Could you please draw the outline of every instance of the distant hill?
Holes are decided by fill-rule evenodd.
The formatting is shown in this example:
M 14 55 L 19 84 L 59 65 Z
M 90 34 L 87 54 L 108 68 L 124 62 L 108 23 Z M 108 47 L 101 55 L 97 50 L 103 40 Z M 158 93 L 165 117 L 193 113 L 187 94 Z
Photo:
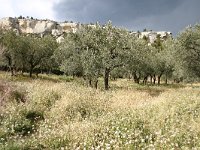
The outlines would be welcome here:
M 22 34 L 36 34 L 42 37 L 46 34 L 50 34 L 55 37 L 56 37 L 57 41 L 60 42 L 63 40 L 63 34 L 66 33 L 72 32 L 75 33 L 81 26 L 81 24 L 79 23 L 67 22 L 58 22 L 46 19 L 41 20 L 37 19 L 29 18 L 23 18 L 21 17 L 17 18 L 8 17 L 0 19 L 0 29 L 7 30 L 13 30 L 17 32 L 15 33 Z M 133 34 L 139 38 L 147 38 L 149 42 L 149 43 L 153 43 L 159 35 L 161 39 L 165 39 L 172 35 L 172 33 L 170 32 L 162 31 L 158 32 L 152 31 L 147 31 L 143 32 L 131 32 L 131 34 Z

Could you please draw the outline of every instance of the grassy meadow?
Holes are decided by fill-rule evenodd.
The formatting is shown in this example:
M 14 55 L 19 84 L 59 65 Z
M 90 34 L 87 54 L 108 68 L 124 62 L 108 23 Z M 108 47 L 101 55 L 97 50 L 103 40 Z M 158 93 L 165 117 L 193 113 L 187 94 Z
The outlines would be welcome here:
M 0 149 L 4 150 L 48 150 L 83 149 L 88 150 L 93 149 L 97 150 L 104 149 L 174 149 L 200 149 L 200 84 L 173 84 L 156 86 L 144 85 L 138 85 L 127 79 L 118 79 L 115 81 L 110 81 L 110 91 L 103 90 L 103 81 L 100 81 L 98 90 L 86 86 L 82 79 L 62 76 L 46 75 L 39 75 L 39 78 L 30 78 L 27 76 L 21 76 L 11 77 L 8 73 L 0 72 Z

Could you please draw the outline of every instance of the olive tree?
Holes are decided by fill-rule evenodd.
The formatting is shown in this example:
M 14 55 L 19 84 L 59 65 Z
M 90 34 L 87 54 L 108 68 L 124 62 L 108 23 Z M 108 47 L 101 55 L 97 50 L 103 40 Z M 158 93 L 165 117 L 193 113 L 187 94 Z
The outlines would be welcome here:
M 109 76 L 111 71 L 116 68 L 121 67 L 125 65 L 126 55 L 129 49 L 128 44 L 128 38 L 129 33 L 125 30 L 113 27 L 111 23 L 112 22 L 108 22 L 105 26 L 106 27 L 102 27 L 101 32 L 101 38 L 100 49 L 102 60 L 102 67 L 104 71 L 104 82 L 105 90 L 108 90 L 109 88 Z
M 139 39 L 133 36 L 131 36 L 130 35 L 128 45 L 129 43 L 129 49 L 126 55 L 126 67 L 129 71 L 131 74 L 135 82 L 139 84 L 141 78 L 144 77 L 146 80 L 146 77 L 148 74 L 149 65 L 148 62 L 149 61 L 147 53 L 148 54 L 150 54 L 148 45 L 147 44 L 143 39 Z
M 27 46 L 26 57 L 26 64 L 27 62 L 30 77 L 32 77 L 32 76 L 34 69 L 38 67 L 39 68 L 44 67 L 41 65 L 47 65 L 47 63 L 53 63 L 49 60 L 51 60 L 51 56 L 53 55 L 54 51 L 57 47 L 56 41 L 53 39 L 49 37 L 39 38 L 35 38 L 28 36 L 29 37 L 25 37 L 26 42 Z M 49 64 L 48 65 L 49 67 Z
M 188 80 L 194 80 L 191 78 L 199 78 L 200 76 L 200 25 L 198 24 L 194 25 L 196 26 L 192 26 L 187 28 L 177 36 L 179 37 L 177 38 L 180 43 L 182 47 L 178 52 L 179 57 L 182 61 L 182 65 L 185 71 L 185 76 L 187 76 L 191 79 Z
M 83 69 L 81 60 L 81 56 L 82 48 L 80 43 L 81 43 L 80 37 L 78 33 L 68 33 L 70 34 L 66 35 L 64 42 L 61 43 L 59 47 L 58 47 L 54 53 L 54 57 L 56 61 L 59 66 L 60 70 L 64 72 L 69 75 L 76 76 L 81 76 L 83 73 Z
M 17 57 L 16 49 L 18 48 L 18 42 L 16 33 L 12 31 L 6 31 L 8 32 L 1 33 L 1 55 L 5 63 L 8 67 L 11 72 L 11 75 L 14 75 L 15 74 L 15 70 Z
M 89 85 L 93 79 L 95 82 L 95 87 L 97 87 L 98 77 L 103 73 L 105 89 L 108 90 L 109 86 L 108 81 L 109 83 L 109 77 L 110 73 L 113 69 L 118 67 L 123 66 L 123 63 L 125 55 L 124 54 L 126 51 L 127 38 L 128 32 L 124 30 L 117 28 L 113 27 L 110 22 L 104 26 L 100 26 L 99 24 L 96 24 L 95 27 L 89 27 L 87 26 L 82 28 L 78 31 L 76 33 L 72 33 L 68 34 L 64 41 L 54 54 L 58 62 L 61 64 L 60 67 L 63 71 L 68 72 L 74 73 L 76 71 L 81 71 L 83 76 L 84 76 L 90 81 Z

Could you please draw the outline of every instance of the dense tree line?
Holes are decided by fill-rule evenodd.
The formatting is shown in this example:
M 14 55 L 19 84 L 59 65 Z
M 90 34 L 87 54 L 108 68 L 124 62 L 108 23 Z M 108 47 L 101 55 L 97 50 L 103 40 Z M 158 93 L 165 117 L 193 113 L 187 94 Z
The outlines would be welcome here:
M 49 71 L 56 68 L 64 72 L 69 75 L 83 77 L 91 87 L 97 88 L 99 77 L 103 77 L 105 89 L 109 89 L 109 79 L 111 78 L 115 79 L 119 77 L 125 77 L 132 78 L 137 83 L 143 82 L 146 85 L 148 80 L 152 84 L 160 84 L 161 78 L 165 79 L 165 83 L 167 83 L 169 78 L 178 82 L 184 79 L 192 81 L 199 79 L 200 75 L 200 25 L 189 27 L 179 34 L 176 39 L 169 38 L 166 40 L 162 40 L 159 35 L 154 43 L 149 44 L 147 38 L 140 39 L 129 33 L 127 30 L 118 28 L 112 26 L 110 21 L 106 25 L 102 26 L 98 24 L 95 26 L 84 26 L 75 33 L 68 33 L 65 37 L 65 41 L 59 44 L 50 36 L 45 36 L 44 38 L 40 38 L 32 36 L 18 35 L 11 31 L 5 32 L 1 31 L 0 35 L 1 59 L 1 65 L 8 67 L 13 76 L 17 70 L 22 72 L 27 71 L 32 77 L 32 73 L 37 70 L 47 70 Z
M 10 31 L 5 32 L 1 31 L 0 45 L 1 63 L 2 66 L 6 66 L 11 72 L 11 76 L 16 75 L 16 71 L 21 71 L 21 73 L 25 72 L 29 72 L 30 76 L 31 77 L 32 77 L 32 73 L 41 70 L 50 70 L 57 65 L 54 63 L 53 54 L 58 45 L 54 39 L 50 36 L 46 36 L 43 38 L 39 38 L 36 36 L 28 36 L 22 35 L 20 36 L 15 33 L 16 32 Z

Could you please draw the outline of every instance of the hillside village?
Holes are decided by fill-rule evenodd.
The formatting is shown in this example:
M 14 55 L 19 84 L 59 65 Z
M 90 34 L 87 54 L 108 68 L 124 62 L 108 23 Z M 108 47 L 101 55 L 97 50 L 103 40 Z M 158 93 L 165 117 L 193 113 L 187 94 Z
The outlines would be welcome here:
M 63 36 L 65 32 L 66 33 L 72 32 L 74 33 L 83 25 L 79 23 L 70 22 L 64 21 L 66 22 L 58 22 L 46 19 L 42 20 L 30 18 L 19 17 L 17 18 L 7 17 L 5 18 L 0 19 L 0 29 L 6 30 L 10 30 L 11 29 L 15 31 L 16 31 L 17 34 L 36 34 L 42 37 L 46 34 L 50 34 L 56 38 L 58 43 L 62 42 L 64 38 Z M 139 38 L 144 38 L 148 39 L 149 43 L 154 43 L 154 42 L 159 35 L 161 39 L 164 40 L 167 38 L 172 36 L 172 34 L 171 32 L 163 31 L 155 32 L 157 31 L 153 31 L 149 30 L 151 31 L 135 32 L 129 32 Z M 89 26 L 94 26 L 96 25 L 89 24 Z

